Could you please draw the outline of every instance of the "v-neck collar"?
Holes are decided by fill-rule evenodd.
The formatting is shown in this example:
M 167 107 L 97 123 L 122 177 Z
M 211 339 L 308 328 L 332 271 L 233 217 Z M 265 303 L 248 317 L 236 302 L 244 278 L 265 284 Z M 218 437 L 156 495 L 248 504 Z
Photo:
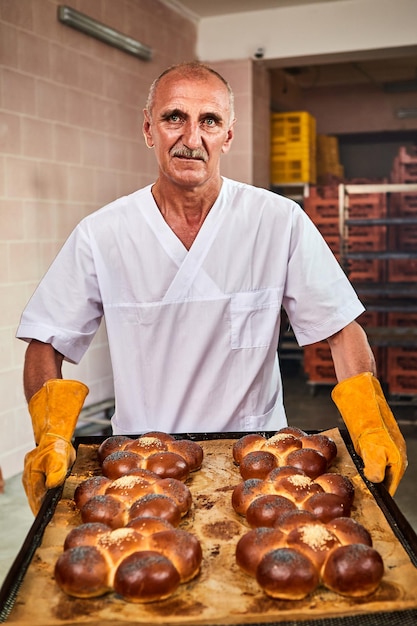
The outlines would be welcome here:
M 150 202 L 144 214 L 145 218 L 165 251 L 178 267 L 178 271 L 164 297 L 163 302 L 176 301 L 189 296 L 191 286 L 203 291 L 208 296 L 219 295 L 219 291 L 213 282 L 205 273 L 200 271 L 203 263 L 220 229 L 226 213 L 227 204 L 226 200 L 227 192 L 227 185 L 224 179 L 219 195 L 207 215 L 189 251 L 166 222 L 160 212 L 149 187 Z M 198 275 L 199 280 L 195 282 Z

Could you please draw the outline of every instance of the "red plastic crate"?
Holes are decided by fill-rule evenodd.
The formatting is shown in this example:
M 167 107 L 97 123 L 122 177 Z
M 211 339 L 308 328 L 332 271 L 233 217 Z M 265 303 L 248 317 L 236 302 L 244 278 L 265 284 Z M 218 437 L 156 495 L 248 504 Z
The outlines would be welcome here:
M 400 328 L 409 327 L 417 327 L 417 313 L 409 312 L 387 312 L 387 325 L 391 327 L 402 327 Z
M 338 182 L 337 184 L 321 185 L 314 185 L 309 187 L 309 198 L 312 200 L 333 199 L 338 201 Z
M 353 252 L 380 251 L 386 250 L 386 226 L 370 227 L 358 227 L 350 227 L 347 240 L 347 244 L 348 250 Z
M 399 374 L 387 373 L 387 381 L 389 393 L 395 395 L 411 395 L 413 396 L 417 394 L 417 374 Z
M 308 216 L 314 221 L 322 219 L 331 219 L 338 220 L 339 214 L 339 210 L 338 201 L 332 198 L 321 198 L 318 200 L 311 197 L 304 198 L 303 207 Z
M 417 193 L 405 192 L 400 192 L 391 194 L 389 208 L 390 216 L 403 216 L 408 217 L 417 216 Z
M 349 197 L 349 206 L 348 210 L 350 218 L 376 218 L 386 216 L 387 210 L 386 193 L 374 193 L 372 194 L 351 194 Z
M 314 383 L 336 384 L 337 381 L 334 368 L 332 364 L 325 365 L 317 363 L 311 367 L 307 373 L 308 375 L 309 382 Z
M 387 359 L 386 353 L 387 349 L 386 347 L 374 346 L 370 345 L 375 359 L 377 376 L 381 383 L 386 381 Z
M 355 260 L 349 259 L 347 266 L 347 274 L 352 283 L 359 282 L 381 282 L 385 280 L 386 271 L 385 270 L 385 262 L 377 259 L 361 259 Z
M 378 327 L 384 325 L 385 314 L 381 313 L 377 311 L 366 311 L 357 318 L 357 322 L 364 328 L 369 327 Z
M 314 222 L 320 232 L 324 238 L 328 237 L 333 238 L 340 238 L 339 230 L 339 226 L 338 221 L 332 218 L 326 219 L 320 218 L 314 221 Z
M 388 259 L 388 282 L 417 282 L 417 259 Z
M 401 252 L 417 252 L 417 224 L 415 225 L 399 225 L 391 230 L 389 240 L 390 250 Z
M 410 374 L 417 373 L 417 348 L 413 347 L 387 347 L 387 371 L 394 375 L 399 374 Z
M 326 340 L 315 344 L 309 345 L 304 347 L 304 360 L 310 362 L 314 362 L 318 361 L 322 363 L 323 362 L 332 362 L 331 350 Z
M 392 182 L 401 183 L 417 183 L 417 162 L 402 163 L 396 158 L 393 163 L 391 174 L 391 178 Z

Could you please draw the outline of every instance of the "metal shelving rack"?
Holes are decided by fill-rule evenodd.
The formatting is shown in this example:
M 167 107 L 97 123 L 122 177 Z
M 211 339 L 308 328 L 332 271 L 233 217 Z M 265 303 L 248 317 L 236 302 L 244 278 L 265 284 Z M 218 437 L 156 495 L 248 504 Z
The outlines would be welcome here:
M 393 193 L 407 192 L 417 193 L 417 184 L 412 183 L 394 184 L 386 184 L 340 184 L 338 189 L 339 203 L 340 260 L 342 267 L 347 271 L 348 260 L 379 259 L 383 260 L 396 259 L 417 259 L 417 251 L 404 252 L 386 249 L 385 251 L 359 252 L 348 251 L 349 226 L 374 226 L 417 225 L 417 216 L 391 216 L 374 218 L 349 218 L 349 199 L 352 194 Z M 355 289 L 369 311 L 386 312 L 398 312 L 413 313 L 417 312 L 417 282 L 408 282 L 402 283 L 355 283 Z M 402 327 L 398 328 L 385 326 L 378 328 L 366 328 L 367 334 L 371 344 L 378 347 L 412 347 L 417 346 L 417 327 Z

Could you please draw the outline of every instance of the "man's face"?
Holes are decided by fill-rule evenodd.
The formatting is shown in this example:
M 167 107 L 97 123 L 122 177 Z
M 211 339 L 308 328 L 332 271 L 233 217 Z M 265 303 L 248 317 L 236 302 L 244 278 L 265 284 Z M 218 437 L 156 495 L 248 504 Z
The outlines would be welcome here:
M 166 178 L 178 185 L 190 188 L 200 186 L 213 179 L 217 180 L 220 173 L 220 155 L 229 151 L 233 135 L 234 120 L 231 120 L 229 96 L 226 86 L 214 75 L 208 73 L 201 77 L 184 77 L 179 72 L 173 71 L 161 79 L 157 87 L 151 117 L 146 110 L 143 129 L 147 146 L 155 148 L 159 168 L 160 178 Z

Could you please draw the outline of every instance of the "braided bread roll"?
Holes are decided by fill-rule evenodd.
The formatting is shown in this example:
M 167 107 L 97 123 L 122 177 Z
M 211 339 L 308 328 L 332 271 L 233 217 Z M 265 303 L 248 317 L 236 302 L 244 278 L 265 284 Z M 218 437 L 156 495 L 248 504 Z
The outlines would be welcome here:
M 173 526 L 177 526 L 181 520 L 188 512 L 192 503 L 192 497 L 189 488 L 182 482 L 176 479 L 166 478 L 160 478 L 155 474 L 143 470 L 141 475 L 126 475 L 114 480 L 99 476 L 90 477 L 77 486 L 74 493 L 74 500 L 76 505 L 80 510 L 81 518 L 84 523 L 103 523 L 113 529 L 124 527 L 135 518 L 144 516 L 159 517 L 170 522 Z
M 254 528 L 241 537 L 236 547 L 236 562 L 244 572 L 254 577 L 266 594 L 274 598 L 289 600 L 303 599 L 321 584 L 335 592 L 346 596 L 359 597 L 366 596 L 372 593 L 378 588 L 384 573 L 383 557 L 373 548 L 370 534 L 361 524 L 350 518 L 339 518 L 325 524 L 316 519 L 309 512 L 296 510 L 288 512 L 282 516 L 280 528 Z
M 64 547 L 64 551 L 56 561 L 54 573 L 56 582 L 67 595 L 83 598 L 97 597 L 114 590 L 126 600 L 132 602 L 150 602 L 166 598 L 173 594 L 181 583 L 191 580 L 198 574 L 202 560 L 201 546 L 196 537 L 184 530 L 175 529 L 166 521 L 150 517 L 135 519 L 134 526 L 114 530 L 102 524 L 84 524 L 74 529 L 68 534 Z
M 262 526 L 279 527 L 281 516 L 289 510 L 299 509 L 307 511 L 320 521 L 326 522 L 337 517 L 349 517 L 354 499 L 354 488 L 351 480 L 340 474 L 327 473 L 313 480 L 304 472 L 300 469 L 288 466 L 273 469 L 264 479 L 256 478 L 245 480 L 237 484 L 233 489 L 231 502 L 234 509 L 238 514 L 244 516 L 251 527 Z
M 118 435 L 110 437 L 103 441 L 98 449 L 98 457 L 104 475 L 112 480 L 124 475 L 134 473 L 138 470 L 148 470 L 163 478 L 174 478 L 185 482 L 191 472 L 198 470 L 201 466 L 203 459 L 203 448 L 197 443 L 190 440 L 178 440 L 166 433 L 158 432 L 150 432 L 133 439 L 126 436 Z
M 236 441 L 233 446 L 233 459 L 238 464 L 242 479 L 257 478 L 265 478 L 275 467 L 292 466 L 302 470 L 312 479 L 326 472 L 337 455 L 337 447 L 335 443 L 330 437 L 320 434 L 309 435 L 300 429 L 289 427 L 285 427 L 276 432 L 272 437 L 267 438 L 262 435 L 253 433 L 245 435 Z

